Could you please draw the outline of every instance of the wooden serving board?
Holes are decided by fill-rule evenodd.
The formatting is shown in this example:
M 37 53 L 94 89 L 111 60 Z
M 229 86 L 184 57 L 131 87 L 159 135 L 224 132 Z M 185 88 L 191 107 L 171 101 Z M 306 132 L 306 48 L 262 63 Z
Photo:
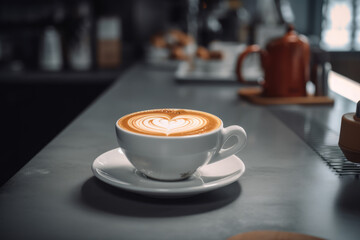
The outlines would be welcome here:
M 262 94 L 262 89 L 258 87 L 250 87 L 248 88 L 242 88 L 238 90 L 238 94 L 243 98 L 253 103 L 261 105 L 285 104 L 333 104 L 334 100 L 331 98 L 327 96 L 315 96 L 309 95 L 305 97 L 264 97 Z
M 324 239 L 308 235 L 296 233 L 279 231 L 272 231 L 267 230 L 263 231 L 257 231 L 242 233 L 231 237 L 226 240 L 324 240 Z

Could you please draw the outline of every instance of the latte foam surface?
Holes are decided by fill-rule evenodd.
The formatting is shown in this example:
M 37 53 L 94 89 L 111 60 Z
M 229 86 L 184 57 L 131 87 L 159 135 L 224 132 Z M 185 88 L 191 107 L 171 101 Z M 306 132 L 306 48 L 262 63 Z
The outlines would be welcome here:
M 178 109 L 156 109 L 154 110 L 150 110 L 132 113 L 119 119 L 117 123 L 119 127 L 129 131 L 142 134 L 160 136 L 183 136 L 207 133 L 213 131 L 221 126 L 221 120 L 217 117 L 211 114 L 204 112 L 192 110 Z

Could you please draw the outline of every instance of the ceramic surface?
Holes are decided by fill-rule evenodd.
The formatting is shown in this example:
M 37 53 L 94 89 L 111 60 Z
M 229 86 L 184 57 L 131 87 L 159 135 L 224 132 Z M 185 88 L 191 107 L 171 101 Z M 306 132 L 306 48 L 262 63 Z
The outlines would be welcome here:
M 247 136 L 245 131 L 241 126 L 234 125 L 224 128 L 222 122 L 220 127 L 210 132 L 185 136 L 175 136 L 171 137 L 146 135 L 132 132 L 122 129 L 116 122 L 115 127 L 118 144 L 127 158 L 136 169 L 147 176 L 156 179 L 170 181 L 185 179 L 192 175 L 199 167 L 222 160 L 242 150 L 246 146 Z M 231 137 L 235 137 L 237 141 L 231 146 L 225 149 L 223 147 L 224 143 Z
M 245 84 L 246 80 L 242 75 L 242 65 L 246 57 L 251 53 L 260 53 L 261 65 L 264 71 L 265 77 L 263 85 L 263 95 L 266 97 L 303 97 L 307 96 L 306 88 L 306 84 L 309 79 L 310 65 L 310 49 L 308 41 L 305 36 L 299 35 L 295 32 L 293 26 L 290 25 L 286 34 L 279 38 L 274 39 L 267 44 L 265 49 L 261 49 L 260 45 L 250 45 L 239 55 L 236 66 L 236 73 L 239 81 Z
M 141 194 L 156 197 L 185 197 L 209 191 L 225 186 L 234 182 L 245 172 L 245 166 L 241 159 L 234 155 L 227 158 L 222 161 L 207 165 L 197 170 L 194 175 L 185 180 L 177 181 L 159 181 L 148 178 L 134 168 L 119 147 L 104 153 L 95 159 L 92 166 L 92 169 L 95 176 L 102 181 L 119 188 Z

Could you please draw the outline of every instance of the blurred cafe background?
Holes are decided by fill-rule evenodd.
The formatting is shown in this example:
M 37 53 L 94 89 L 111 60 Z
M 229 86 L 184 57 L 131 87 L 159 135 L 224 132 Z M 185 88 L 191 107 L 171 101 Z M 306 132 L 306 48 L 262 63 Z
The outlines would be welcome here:
M 312 55 L 311 62 L 319 64 L 331 64 L 332 70 L 360 83 L 359 53 L 360 47 L 360 0 L 179 0 L 175 1 L 165 0 L 37 0 L 1 0 L 0 5 L 0 79 L 1 143 L 0 160 L 3 167 L 0 168 L 0 185 L 4 182 L 28 161 L 90 104 L 128 68 L 137 62 L 142 61 L 152 67 L 177 70 L 180 64 L 185 61 L 191 61 L 195 55 L 200 59 L 222 59 L 227 47 L 231 49 L 244 49 L 244 46 L 255 43 L 264 46 L 270 39 L 283 35 L 290 24 L 298 33 L 306 36 L 310 44 Z M 258 79 L 262 76 L 259 68 L 255 68 L 252 77 Z M 230 68 L 226 68 L 228 74 L 236 58 L 230 58 Z M 258 59 L 254 55 L 252 61 L 258 64 Z

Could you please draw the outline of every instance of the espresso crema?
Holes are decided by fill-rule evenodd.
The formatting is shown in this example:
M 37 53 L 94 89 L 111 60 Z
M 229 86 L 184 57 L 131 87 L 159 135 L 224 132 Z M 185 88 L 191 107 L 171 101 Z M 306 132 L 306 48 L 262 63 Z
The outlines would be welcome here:
M 142 134 L 160 136 L 184 136 L 207 133 L 213 131 L 221 126 L 221 120 L 217 117 L 211 114 L 204 112 L 192 110 L 176 109 L 156 109 L 154 110 L 150 110 L 132 113 L 119 119 L 117 123 L 119 127 L 129 131 Z

